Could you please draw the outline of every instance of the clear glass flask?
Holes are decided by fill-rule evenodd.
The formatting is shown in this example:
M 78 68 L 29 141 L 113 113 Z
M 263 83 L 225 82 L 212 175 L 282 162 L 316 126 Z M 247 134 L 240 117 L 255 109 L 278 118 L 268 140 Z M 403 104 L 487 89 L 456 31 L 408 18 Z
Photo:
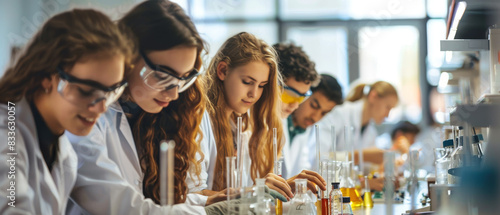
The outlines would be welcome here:
M 364 176 L 364 188 L 363 201 L 363 205 L 364 207 L 369 208 L 373 207 L 373 202 L 371 189 L 370 189 L 368 181 L 368 177 L 366 176 Z
M 307 194 L 307 179 L 295 179 L 296 188 L 296 192 L 293 199 L 291 200 L 290 207 L 288 211 L 288 215 L 316 215 L 316 208 L 313 201 Z
M 273 200 L 269 195 L 266 195 L 265 188 L 266 188 L 265 181 L 267 179 L 256 179 L 256 186 L 253 187 L 253 195 L 256 199 L 256 202 L 254 203 L 249 207 L 253 209 L 253 210 L 256 215 L 270 215 L 271 213 L 271 208 L 275 207 Z
M 351 206 L 354 208 L 360 207 L 363 205 L 363 201 L 360 196 L 359 192 L 356 189 L 353 180 L 348 176 L 351 176 L 351 173 L 350 162 L 348 161 L 344 162 L 343 161 L 342 171 L 343 173 L 341 177 L 342 178 L 340 184 L 340 189 L 343 195 L 343 197 L 350 197 Z

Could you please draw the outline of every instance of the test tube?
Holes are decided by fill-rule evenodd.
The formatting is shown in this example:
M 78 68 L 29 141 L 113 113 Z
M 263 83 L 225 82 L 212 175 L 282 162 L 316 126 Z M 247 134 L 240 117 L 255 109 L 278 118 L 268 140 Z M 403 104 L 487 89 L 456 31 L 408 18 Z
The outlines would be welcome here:
M 417 192 L 418 180 L 417 173 L 418 151 L 416 150 L 411 150 L 409 153 L 410 168 L 411 172 L 410 183 L 410 191 L 409 189 L 411 200 L 411 211 L 413 214 L 416 208 L 417 200 Z
M 278 149 L 277 144 L 277 128 L 273 128 L 273 160 L 275 165 L 274 167 L 276 171 L 277 166 L 276 166 L 278 159 L 277 161 L 277 156 L 278 152 L 277 154 Z
M 278 161 L 277 150 L 278 152 L 277 139 L 277 128 L 273 128 L 273 150 L 274 170 L 274 174 L 279 175 L 277 176 L 282 176 L 282 171 L 281 167 L 282 161 Z M 276 202 L 275 211 L 277 215 L 282 215 L 283 210 L 282 201 L 277 198 L 276 197 Z
M 320 170 L 320 159 L 321 161 L 320 152 L 320 148 L 319 131 L 319 125 L 316 124 L 315 127 L 316 144 L 317 160 L 317 166 L 318 164 L 317 168 L 319 172 Z
M 166 141 L 162 141 L 160 145 L 160 155 L 161 153 L 160 160 L 160 202 L 162 206 L 166 205 L 167 203 L 167 185 L 166 187 L 167 179 L 167 169 L 166 171 L 167 163 L 167 157 L 168 145 Z
M 349 138 L 350 140 L 349 133 L 349 128 L 348 126 L 344 126 L 344 149 L 346 153 L 346 158 L 350 158 L 349 157 L 349 146 L 350 148 L 349 142 L 350 144 Z M 350 159 L 346 159 L 348 160 Z
M 241 135 L 242 131 L 242 117 L 237 117 L 237 143 L 236 141 L 237 147 L 237 166 L 236 168 L 237 170 L 236 187 L 242 187 L 243 164 L 243 160 L 242 158 L 243 154 L 242 139 Z
M 394 215 L 393 211 L 394 211 L 393 207 L 394 197 L 394 189 L 395 191 L 394 185 L 393 178 L 394 180 L 395 158 L 395 153 L 392 151 L 386 151 L 388 152 L 384 152 L 384 169 L 385 181 L 384 186 L 385 190 L 384 192 L 386 211 L 386 215 Z
M 350 128 L 349 132 L 349 136 L 348 141 L 349 139 L 349 143 L 351 146 L 351 156 L 352 164 L 352 168 L 354 168 L 355 164 L 354 147 L 353 137 L 353 133 L 354 127 L 350 126 L 349 128 Z M 355 177 L 357 177 L 356 175 Z
M 316 124 L 315 127 L 316 145 L 316 150 L 317 156 L 316 160 L 317 164 L 317 170 L 320 175 L 321 173 L 321 163 L 320 150 L 319 131 L 319 125 Z M 316 204 L 317 210 L 317 214 L 321 214 L 322 205 L 321 200 L 322 199 L 321 192 L 318 185 L 316 185 L 317 191 L 318 189 L 317 196 L 317 200 Z
M 227 196 L 228 214 L 232 214 L 236 213 L 234 209 L 233 205 L 230 200 L 231 200 L 233 194 L 235 194 L 231 192 L 234 191 L 235 185 L 235 165 L 236 157 L 226 157 L 226 180 L 227 192 Z
M 328 192 L 328 187 L 327 185 L 327 190 L 325 191 L 321 191 L 321 205 L 322 211 L 321 209 L 322 215 L 328 215 L 328 211 L 329 211 L 328 207 L 329 203 Z M 326 180 L 328 186 L 328 159 L 323 159 L 321 162 L 321 166 L 320 175 Z
M 174 177 L 173 179 L 174 173 L 174 156 L 175 142 L 172 140 L 168 141 L 168 142 L 164 140 L 160 145 L 161 160 L 160 163 L 160 201 L 161 205 L 167 205 L 171 207 L 174 203 Z
M 359 173 L 360 175 L 364 175 L 364 158 L 363 151 L 361 146 L 358 147 L 359 151 L 358 149 L 359 166 L 360 167 L 359 169 Z M 360 144 L 359 142 L 358 144 Z
M 336 139 L 335 126 L 332 125 L 331 128 L 331 135 L 333 146 L 333 160 L 336 161 Z

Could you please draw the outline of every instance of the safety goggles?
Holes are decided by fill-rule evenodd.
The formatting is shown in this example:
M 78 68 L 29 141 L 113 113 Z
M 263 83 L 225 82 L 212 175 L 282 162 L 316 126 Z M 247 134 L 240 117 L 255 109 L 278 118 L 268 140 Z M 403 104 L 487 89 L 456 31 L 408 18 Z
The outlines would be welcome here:
M 303 102 L 306 98 L 312 95 L 312 91 L 310 90 L 303 94 L 292 88 L 287 86 L 283 86 L 282 98 L 282 102 L 287 103 L 285 104 L 299 103 L 299 104 Z
M 62 97 L 66 100 L 73 104 L 80 106 L 85 105 L 86 107 L 94 105 L 104 100 L 105 100 L 105 106 L 107 107 L 119 98 L 127 85 L 127 83 L 125 80 L 113 86 L 109 87 L 103 85 L 95 81 L 91 80 L 85 80 L 77 78 L 63 71 L 59 66 L 57 69 L 60 77 L 60 80 L 58 85 L 57 90 Z
M 178 87 L 178 92 L 180 93 L 186 90 L 194 83 L 196 79 L 199 74 L 198 70 L 194 68 L 189 72 L 187 73 L 188 75 L 184 77 L 177 76 L 175 70 L 163 65 L 156 65 L 151 62 L 142 51 L 140 53 L 143 59 L 144 59 L 145 65 L 140 72 L 140 74 L 144 81 L 146 85 L 155 90 L 161 91 L 168 90 Z

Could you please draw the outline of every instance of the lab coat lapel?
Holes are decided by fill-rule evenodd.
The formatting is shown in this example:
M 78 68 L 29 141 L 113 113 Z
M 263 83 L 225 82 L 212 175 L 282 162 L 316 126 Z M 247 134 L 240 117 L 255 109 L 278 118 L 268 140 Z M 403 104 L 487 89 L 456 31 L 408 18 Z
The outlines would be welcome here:
M 74 185 L 76 180 L 77 158 L 76 154 L 73 149 L 66 136 L 62 135 L 59 139 L 59 146 L 58 157 L 52 169 L 51 175 L 53 179 L 53 183 L 49 183 L 51 191 L 59 194 L 55 196 L 60 205 L 65 206 L 59 210 L 64 211 L 65 207 L 67 203 L 67 199 L 60 199 L 68 197 Z
M 292 169 L 292 162 L 291 158 L 290 145 L 291 143 L 289 135 L 288 122 L 286 118 L 283 121 L 282 119 L 283 127 L 284 142 L 283 149 L 283 155 L 284 164 L 286 171 L 287 177 L 289 177 L 290 172 Z
M 363 110 L 364 100 L 361 100 L 354 102 L 352 110 L 350 114 L 351 114 L 350 119 L 351 124 L 354 128 L 353 137 L 355 137 L 355 139 L 353 139 L 351 143 L 354 144 L 354 148 L 357 149 L 361 148 L 361 140 L 362 140 L 360 132 L 361 132 L 362 108 Z
M 65 206 L 68 200 L 69 199 L 63 197 L 69 197 L 69 193 L 75 182 L 76 176 L 77 160 L 76 155 L 69 143 L 68 139 L 64 135 L 59 138 L 59 146 L 58 157 L 54 163 L 53 168 L 51 172 L 45 162 L 38 143 L 38 134 L 37 134 L 34 120 L 32 116 L 32 111 L 27 101 L 24 99 L 20 102 L 18 111 L 23 112 L 30 113 L 29 120 L 27 120 L 28 129 L 33 135 L 34 139 L 25 141 L 26 147 L 34 148 L 37 166 L 31 166 L 35 170 L 30 171 L 30 175 L 35 173 L 35 177 L 29 178 L 28 180 L 38 183 L 41 181 L 45 182 L 38 187 L 36 193 L 43 193 L 44 202 L 57 202 L 58 206 Z M 54 211 L 49 205 L 42 203 L 38 205 L 41 211 Z M 73 152 L 72 157 L 72 162 L 67 163 L 63 162 L 68 158 L 67 150 Z M 64 208 L 57 208 L 57 210 L 64 211 Z M 22 109 L 30 110 L 26 111 Z
M 118 127 L 117 130 L 122 139 L 126 140 L 126 143 L 120 143 L 124 145 L 123 149 L 126 150 L 126 154 L 129 159 L 129 160 L 133 160 L 135 170 L 139 173 L 141 173 L 142 172 L 138 158 L 139 155 L 138 155 L 137 151 L 132 133 L 131 125 L 129 124 L 127 119 L 123 110 L 118 102 L 116 102 L 110 107 L 116 111 L 117 111 L 116 117 Z

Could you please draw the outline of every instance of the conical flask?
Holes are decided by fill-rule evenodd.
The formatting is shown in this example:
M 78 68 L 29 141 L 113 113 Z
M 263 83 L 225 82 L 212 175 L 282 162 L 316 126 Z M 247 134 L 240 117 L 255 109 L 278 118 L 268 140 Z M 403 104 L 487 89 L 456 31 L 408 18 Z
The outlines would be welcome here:
M 364 189 L 363 202 L 363 206 L 369 208 L 373 207 L 373 203 L 372 194 L 369 185 L 368 181 L 368 177 L 366 176 L 364 176 Z
M 296 192 L 294 197 L 291 201 L 289 210 L 288 211 L 288 215 L 316 215 L 316 208 L 313 201 L 306 192 L 307 192 L 307 179 L 295 179 L 296 188 Z
M 360 207 L 363 205 L 363 201 L 360 196 L 359 192 L 356 189 L 354 185 L 354 181 L 350 178 L 351 168 L 350 166 L 351 162 L 347 161 L 346 161 L 342 163 L 342 170 L 343 174 L 341 176 L 340 187 L 343 197 L 350 197 L 350 203 L 352 208 L 355 208 Z

